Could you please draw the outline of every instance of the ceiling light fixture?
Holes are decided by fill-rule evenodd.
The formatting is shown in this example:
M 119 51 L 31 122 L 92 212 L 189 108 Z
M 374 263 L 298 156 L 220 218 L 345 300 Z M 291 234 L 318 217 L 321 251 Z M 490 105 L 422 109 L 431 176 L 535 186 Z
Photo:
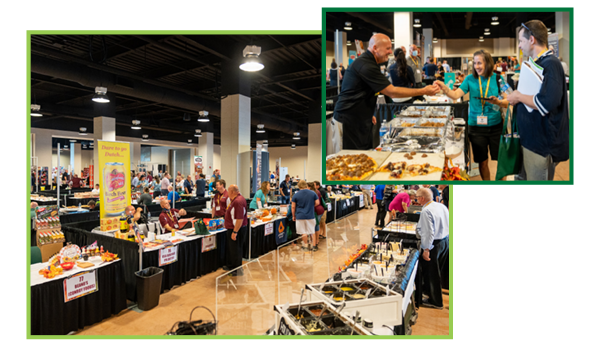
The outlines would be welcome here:
M 195 131 L 195 135 L 193 136 L 198 137 L 202 137 L 202 134 L 201 129 L 196 129 Z
M 199 111 L 199 116 L 197 121 L 200 122 L 208 122 L 210 121 L 209 116 L 208 118 L 209 112 L 204 110 L 203 111 Z
M 351 46 L 351 41 L 348 40 L 347 42 L 347 46 Z
M 265 133 L 264 126 L 263 124 L 258 124 L 257 127 L 256 133 Z
M 479 42 L 483 42 L 484 41 L 483 36 L 480 36 L 479 38 Z
M 96 87 L 95 90 L 95 94 L 93 98 L 91 99 L 95 102 L 102 103 L 106 103 L 110 102 L 110 101 L 106 95 L 107 91 L 107 88 L 103 87 Z
M 499 25 L 498 17 L 492 17 L 492 20 L 491 25 Z
M 149 135 L 146 134 L 142 135 L 142 141 L 148 141 L 149 139 L 148 140 L 148 136 Z
M 238 67 L 244 71 L 253 72 L 263 70 L 264 66 L 258 56 L 260 55 L 261 51 L 261 46 L 249 45 L 244 48 L 243 53 L 243 57 L 245 57 L 244 63 L 243 63 Z
M 418 28 L 421 27 L 420 20 L 418 19 L 413 20 L 416 22 L 413 24 L 413 28 L 414 27 Z
M 78 141 L 76 140 L 68 140 L 72 143 L 76 143 Z
M 41 108 L 41 106 L 36 104 L 32 104 L 31 107 L 31 111 L 30 116 L 35 117 L 42 117 L 43 115 L 39 112 Z
M 291 147 L 291 149 L 296 149 L 296 145 L 294 144 L 292 144 Z
M 300 132 L 294 132 L 293 135 L 294 135 L 293 139 L 295 140 L 299 140 L 301 139 L 300 136 Z
M 132 124 L 131 129 L 137 130 L 141 129 L 140 122 L 139 120 L 132 120 Z
M 437 38 L 433 38 L 433 43 L 438 43 L 438 39 Z
M 79 135 L 87 135 L 86 131 L 88 130 L 84 127 L 80 127 L 79 130 Z
M 492 33 L 488 32 L 484 32 L 484 35 L 489 35 Z
M 352 30 L 351 23 L 352 22 L 345 22 L 344 30 Z
M 192 139 L 188 139 L 188 145 L 192 145 Z

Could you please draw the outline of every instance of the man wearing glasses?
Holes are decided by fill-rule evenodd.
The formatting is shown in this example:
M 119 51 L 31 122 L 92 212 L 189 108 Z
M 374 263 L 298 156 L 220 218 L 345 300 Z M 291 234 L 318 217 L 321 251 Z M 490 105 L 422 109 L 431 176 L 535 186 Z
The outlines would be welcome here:
M 538 93 L 534 95 L 525 95 L 517 90 L 507 96 L 507 100 L 514 106 L 513 114 L 516 115 L 523 155 L 523 168 L 519 177 L 524 180 L 535 180 L 540 181 L 553 180 L 555 167 L 558 163 L 569 159 L 569 117 L 567 88 L 564 71 L 560 61 L 547 47 L 548 43 L 547 27 L 540 21 L 533 20 L 521 25 L 519 32 L 519 47 L 523 52 L 524 57 L 528 56 L 539 66 L 543 69 L 543 79 L 541 87 Z M 531 113 L 527 110 L 526 105 L 532 109 Z M 521 71 L 525 68 L 525 59 Z
M 433 195 L 430 189 L 426 188 L 421 188 L 416 192 L 417 201 L 423 208 L 416 228 L 421 240 L 422 255 L 420 261 L 423 271 L 423 293 L 430 297 L 422 301 L 423 306 L 438 309 L 443 309 L 442 283 L 441 278 L 441 270 L 448 260 L 449 254 L 449 212 L 445 205 L 433 201 Z

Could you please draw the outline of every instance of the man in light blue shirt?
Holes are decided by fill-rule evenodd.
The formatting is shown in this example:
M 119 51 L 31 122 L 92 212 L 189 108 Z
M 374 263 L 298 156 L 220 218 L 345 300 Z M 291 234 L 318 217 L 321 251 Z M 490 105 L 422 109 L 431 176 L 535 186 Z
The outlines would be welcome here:
M 420 236 L 421 240 L 422 258 L 419 262 L 422 264 L 424 285 L 423 292 L 430 297 L 422 302 L 423 306 L 435 308 L 439 309 L 443 309 L 443 302 L 441 280 L 441 269 L 447 261 L 449 256 L 449 212 L 445 205 L 433 201 L 433 195 L 430 189 L 422 188 L 417 191 L 417 201 L 423 208 L 417 226 L 417 232 Z
M 372 209 L 372 195 L 371 191 L 373 187 L 373 185 L 360 185 L 363 195 L 365 198 L 365 206 L 366 208 L 368 203 L 368 209 Z

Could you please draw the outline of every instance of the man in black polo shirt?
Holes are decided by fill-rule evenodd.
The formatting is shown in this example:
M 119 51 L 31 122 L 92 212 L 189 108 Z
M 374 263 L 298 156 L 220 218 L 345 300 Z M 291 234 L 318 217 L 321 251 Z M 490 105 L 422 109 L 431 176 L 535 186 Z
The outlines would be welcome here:
M 424 95 L 435 95 L 440 89 L 436 86 L 428 86 L 422 89 L 415 89 L 395 87 L 381 74 L 380 65 L 385 64 L 388 57 L 392 52 L 391 42 L 388 36 L 383 34 L 374 34 L 370 40 L 368 50 L 355 60 L 346 70 L 340 94 L 334 110 L 331 127 L 334 131 L 334 144 L 339 145 L 341 140 L 341 149 L 348 149 L 367 150 L 373 148 L 373 129 L 378 124 L 374 114 L 378 93 L 394 98 L 410 97 Z M 336 125 L 339 123 L 346 126 Z
M 523 52 L 524 57 L 528 56 L 535 60 L 536 64 L 543 68 L 542 74 L 544 78 L 539 92 L 535 95 L 525 95 L 517 91 L 507 96 L 508 101 L 514 106 L 514 115 L 516 115 L 523 154 L 523 169 L 520 175 L 521 179 L 542 181 L 553 180 L 555 167 L 558 163 L 569 159 L 569 117 L 567 89 L 564 70 L 559 60 L 547 47 L 548 39 L 547 28 L 541 21 L 533 20 L 521 25 L 519 33 L 519 47 Z M 531 112 L 527 111 L 526 106 L 533 108 Z

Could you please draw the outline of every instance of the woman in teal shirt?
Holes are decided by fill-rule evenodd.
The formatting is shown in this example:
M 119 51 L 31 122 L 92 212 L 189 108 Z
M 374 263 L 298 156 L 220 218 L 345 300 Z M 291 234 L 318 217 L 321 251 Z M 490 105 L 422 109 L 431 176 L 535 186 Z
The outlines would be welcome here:
M 474 52 L 473 74 L 467 76 L 457 90 L 452 91 L 442 83 L 438 84 L 447 96 L 455 100 L 470 92 L 470 99 L 468 121 L 468 135 L 473 151 L 473 161 L 479 164 L 479 169 L 483 180 L 490 180 L 488 150 L 492 160 L 497 160 L 502 129 L 502 116 L 499 107 L 508 108 L 508 100 L 497 100 L 500 92 L 498 78 L 493 71 L 494 63 L 490 53 L 484 49 Z
M 250 209 L 254 209 L 254 210 L 258 209 L 257 198 L 261 200 L 260 201 L 263 207 L 265 207 L 267 202 L 267 197 L 270 190 L 270 185 L 268 181 L 265 181 L 261 183 L 261 189 L 257 191 L 249 206 Z

